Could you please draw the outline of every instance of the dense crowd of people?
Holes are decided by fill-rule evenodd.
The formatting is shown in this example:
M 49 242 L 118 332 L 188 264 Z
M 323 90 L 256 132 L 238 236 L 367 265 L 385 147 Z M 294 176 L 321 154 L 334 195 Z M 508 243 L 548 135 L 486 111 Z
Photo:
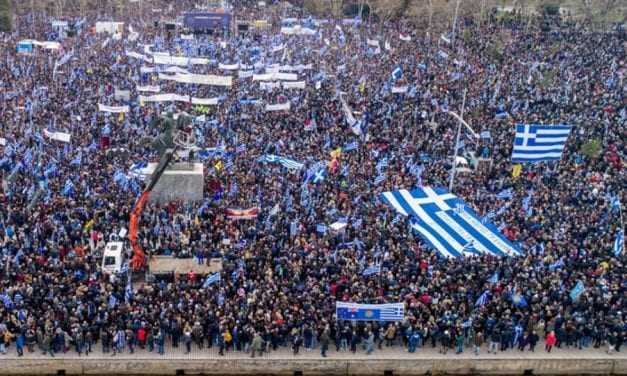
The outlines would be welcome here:
M 441 352 L 527 350 L 602 347 L 609 352 L 620 351 L 626 334 L 626 274 L 624 253 L 613 253 L 614 238 L 622 228 L 620 202 L 624 202 L 626 119 L 624 89 L 625 35 L 622 29 L 593 33 L 580 24 L 551 20 L 548 31 L 534 22 L 461 19 L 455 37 L 444 30 L 417 31 L 402 19 L 354 24 L 331 18 L 311 26 L 317 34 L 308 36 L 280 34 L 281 18 L 293 17 L 313 23 L 304 10 L 271 4 L 259 9 L 246 2 L 234 3 L 234 19 L 266 19 L 273 27 L 223 35 L 195 35 L 193 40 L 181 39 L 182 30 L 166 30 L 152 19 L 173 19 L 192 7 L 192 2 L 182 1 L 159 11 L 133 9 L 114 18 L 140 34 L 136 40 L 95 33 L 91 26 L 104 15 L 86 15 L 81 32 L 62 40 L 59 53 L 35 47 L 33 54 L 18 54 L 15 47 L 20 39 L 55 39 L 48 15 L 32 14 L 16 17 L 18 33 L 2 35 L 0 67 L 0 175 L 4 183 L 0 198 L 0 295 L 0 353 L 16 347 L 18 355 L 39 350 L 52 356 L 72 349 L 87 356 L 95 347 L 112 354 L 144 348 L 163 354 L 167 345 L 198 351 L 215 345 L 220 351 L 245 351 L 253 355 L 288 347 L 297 355 L 300 348 L 372 353 L 383 346 L 395 346 L 413 352 L 424 346 L 439 347 Z M 135 163 L 159 161 L 158 154 L 146 141 L 163 131 L 153 124 L 166 112 L 192 115 L 197 151 L 195 160 L 205 165 L 204 201 L 148 204 L 141 217 L 140 243 L 147 253 L 224 260 L 219 283 L 205 284 L 205 275 L 187 274 L 170 281 L 135 282 L 131 294 L 126 273 L 110 275 L 101 270 L 103 247 L 129 224 L 129 215 L 145 184 L 129 171 Z M 435 252 L 409 228 L 408 222 L 380 201 L 380 192 L 419 186 L 448 186 L 457 122 L 443 110 L 462 111 L 464 119 L 482 136 L 480 142 L 463 136 L 460 154 L 477 166 L 455 178 L 454 192 L 483 217 L 487 215 L 524 253 L 518 257 L 477 256 L 448 259 Z M 192 73 L 227 75 L 217 64 L 269 65 L 292 65 L 305 89 L 263 88 L 258 82 L 235 76 L 232 88 L 165 82 L 142 68 L 153 64 L 126 55 L 129 50 L 144 54 L 144 44 L 153 50 L 209 58 L 210 64 L 181 67 Z M 568 124 L 574 127 L 560 162 L 523 165 L 521 174 L 512 174 L 511 152 L 516 124 Z M 335 301 L 366 303 L 405 303 L 405 320 L 398 322 L 350 322 L 335 318 Z M 139 103 L 137 86 L 160 85 L 161 92 L 220 99 L 218 106 L 200 106 L 183 103 Z M 257 218 L 233 221 L 225 217 L 225 208 L 261 208 Z M 300 171 L 261 160 L 270 153 L 305 164 Z M 355 113 L 362 130 L 356 133 L 346 122 L 343 100 Z M 98 112 L 98 104 L 131 106 L 125 115 Z M 43 130 L 71 133 L 70 143 L 51 139 Z M 291 102 L 288 111 L 265 111 L 264 104 Z M 342 232 L 319 229 L 340 219 L 348 224 Z M 381 264 L 381 273 L 363 276 L 365 266 Z M 569 293 L 580 281 L 585 290 L 574 300 Z M 118 90 L 130 90 L 130 101 L 114 99 Z M 71 50 L 72 58 L 60 67 L 54 63 Z M 512 188 L 510 198 L 498 198 L 496 193 Z M 392 93 L 392 87 L 408 86 L 406 93 Z M 476 302 L 487 289 L 487 302 Z M 219 153 L 202 153 L 217 146 Z

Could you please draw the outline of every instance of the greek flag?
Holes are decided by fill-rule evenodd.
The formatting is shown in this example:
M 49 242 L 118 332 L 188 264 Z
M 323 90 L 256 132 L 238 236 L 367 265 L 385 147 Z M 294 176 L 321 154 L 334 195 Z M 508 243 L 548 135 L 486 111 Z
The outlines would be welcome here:
M 578 300 L 579 296 L 584 292 L 585 288 L 581 280 L 580 279 L 570 292 L 570 296 L 573 301 L 574 301 Z
M 378 185 L 386 179 L 386 175 L 385 173 L 381 173 L 375 178 L 374 183 L 376 185 Z
M 347 152 L 349 151 L 356 150 L 358 147 L 357 141 L 354 141 L 350 143 L 345 145 L 343 148 L 343 152 Z
M 3 294 L 1 295 L 0 296 L 0 302 L 1 300 L 3 304 L 6 309 L 12 309 L 13 305 L 13 302 L 11 298 L 8 294 Z
M 376 264 L 378 265 L 374 265 L 370 266 L 363 271 L 362 274 L 364 276 L 368 276 L 373 274 L 377 274 L 381 272 L 381 268 L 380 264 Z
M 74 192 L 74 185 L 72 181 L 68 178 L 65 183 L 62 193 L 65 196 L 71 196 Z
M 492 284 L 497 284 L 499 280 L 499 277 L 498 272 L 495 272 L 492 277 L 487 281 Z
M 411 227 L 418 232 L 422 239 L 439 252 L 443 256 L 449 258 L 467 255 L 486 254 L 501 256 L 513 256 L 521 254 L 520 250 L 501 234 L 491 221 L 482 222 L 472 209 L 460 199 L 443 188 L 433 188 L 426 186 L 409 191 L 405 189 L 382 193 L 382 200 L 402 215 L 410 217 Z M 471 243 L 474 249 L 464 249 L 465 245 Z
M 554 262 L 555 263 L 549 265 L 549 267 L 548 267 L 550 271 L 554 271 L 560 268 L 564 267 L 564 263 L 563 259 L 559 259 L 558 261 Z
M 620 211 L 621 207 L 620 199 L 617 194 L 616 196 L 611 197 L 611 210 L 613 211 L 617 209 Z
M 388 166 L 388 159 L 386 158 L 384 158 L 380 160 L 375 167 L 377 171 L 379 171 Z
M 511 188 L 503 190 L 496 195 L 497 198 L 500 199 L 507 199 L 511 198 L 513 194 L 512 189 L 513 188 Z
M 264 161 L 270 163 L 279 163 L 288 169 L 295 169 L 299 170 L 303 168 L 305 164 L 287 158 L 269 154 L 262 157 L 262 161 Z
M 565 125 L 545 125 L 535 124 L 531 125 L 527 124 L 520 124 L 516 126 L 516 133 L 512 155 L 512 162 L 517 163 L 522 163 L 526 162 L 533 163 L 544 161 L 560 160 L 567 140 L 572 128 L 571 126 Z
M 125 288 L 125 302 L 128 304 L 131 300 L 133 296 L 133 290 L 131 282 L 129 277 L 129 279 L 128 282 Z
M 521 294 L 517 293 L 516 293 L 512 295 L 512 301 L 515 306 L 521 308 L 527 307 L 528 305 L 525 298 Z
M 404 303 L 380 304 L 363 304 L 343 302 L 336 301 L 336 315 L 338 320 L 369 321 L 402 321 L 404 318 Z
M 402 70 L 400 67 L 396 67 L 393 71 L 391 75 L 392 80 L 397 80 L 401 78 L 403 74 Z
M 489 292 L 487 289 L 483 294 L 479 296 L 475 303 L 475 307 L 480 307 L 486 305 L 489 299 Z
M 203 284 L 203 288 L 207 288 L 213 284 L 217 282 L 220 282 L 221 278 L 220 279 L 220 274 L 218 271 L 217 273 L 211 274 L 208 276 L 207 277 Z
M 116 306 L 117 302 L 117 298 L 112 294 L 109 296 L 108 303 L 108 307 L 110 308 L 114 308 Z
M 624 243 L 624 233 L 622 229 L 621 231 L 619 231 L 614 242 L 613 251 L 614 255 L 618 257 L 621 253 L 623 249 Z

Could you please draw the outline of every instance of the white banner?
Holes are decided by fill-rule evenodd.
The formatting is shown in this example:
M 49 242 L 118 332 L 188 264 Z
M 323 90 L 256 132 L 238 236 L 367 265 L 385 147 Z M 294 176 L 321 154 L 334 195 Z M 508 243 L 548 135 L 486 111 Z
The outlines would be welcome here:
M 301 27 L 300 25 L 295 25 L 297 26 L 289 27 L 283 27 L 281 28 L 281 32 L 282 34 L 291 35 L 314 35 L 316 34 L 316 30 Z
M 289 111 L 291 107 L 289 100 L 288 102 L 281 104 L 276 104 L 270 105 L 272 104 L 267 104 L 265 110 L 268 111 Z
M 367 45 L 375 47 L 379 47 L 379 41 L 377 40 L 367 39 Z
M 167 68 L 162 72 L 169 73 L 175 73 L 186 74 L 190 74 L 190 72 L 188 70 L 181 68 L 177 66 L 172 66 Z
M 179 66 L 196 65 L 205 65 L 209 63 L 209 59 L 199 58 L 189 58 L 185 57 L 171 56 L 163 54 L 154 54 L 153 56 L 154 60 L 154 64 L 165 65 L 175 65 Z
M 260 82 L 260 88 L 261 90 L 270 91 L 277 89 L 281 87 L 281 82 Z
M 130 51 L 126 51 L 126 56 L 140 60 L 142 60 L 148 62 L 152 62 L 152 58 L 151 58 L 148 56 L 134 52 Z
M 117 101 L 130 101 L 130 90 L 121 90 L 116 88 L 114 94 L 114 99 Z
M 192 40 L 194 39 L 194 35 L 192 34 L 181 34 L 180 38 L 183 40 Z
M 275 81 L 280 80 L 291 81 L 295 81 L 298 79 L 298 75 L 293 73 L 282 73 L 277 73 L 257 74 L 253 75 L 253 81 Z
M 59 42 L 53 41 L 47 41 L 43 42 L 35 40 L 24 40 L 20 42 L 24 42 L 27 43 L 29 42 L 35 46 L 39 46 L 45 49 L 59 49 L 61 46 Z
M 139 102 L 164 102 L 175 101 L 189 103 L 190 101 L 190 97 L 171 93 L 165 94 L 160 94 L 149 96 L 139 96 Z
M 405 42 L 411 41 L 411 36 L 407 35 L 399 34 L 399 39 L 403 41 L 407 41 Z
M 391 90 L 392 93 L 406 93 L 408 90 L 408 86 L 400 86 L 402 87 L 393 86 Z
M 53 140 L 61 141 L 62 142 L 69 143 L 72 136 L 68 133 L 60 132 L 49 132 L 48 130 L 44 129 L 43 130 L 44 136 L 45 136 Z
M 253 77 L 254 72 L 253 70 L 245 71 L 242 70 L 238 71 L 238 78 L 248 78 Z
M 342 108 L 349 126 L 353 126 L 357 121 L 354 117 L 352 111 L 348 106 L 348 105 L 344 99 L 343 99 L 340 94 L 340 99 L 342 106 Z
M 268 74 L 279 73 L 280 71 L 280 66 L 276 65 L 272 66 L 270 66 L 266 67 L 265 71 L 267 75 Z
M 218 67 L 221 70 L 236 70 L 240 69 L 240 64 L 236 63 L 237 64 L 228 64 L 230 65 L 220 63 Z
M 306 82 L 304 81 L 299 81 L 295 82 L 282 82 L 282 85 L 284 89 L 305 89 L 306 85 Z
M 159 93 L 161 89 L 160 90 L 160 86 L 137 86 L 136 89 L 139 92 L 148 92 Z
M 219 98 L 196 98 L 192 97 L 191 99 L 191 103 L 193 104 L 200 105 L 217 105 L 221 102 Z
M 169 80 L 181 83 L 192 84 L 206 85 L 219 86 L 224 86 L 228 87 L 232 86 L 232 77 L 228 76 L 207 75 L 189 74 L 177 74 L 171 76 L 159 74 L 159 79 L 165 80 Z
M 97 33 L 104 33 L 115 34 L 122 31 L 124 26 L 124 22 L 106 22 L 102 21 L 104 22 L 96 22 L 95 27 Z
M 6 144 L 6 140 L 5 138 L 1 138 L 0 136 L 0 146 L 5 146 Z
M 117 113 L 126 113 L 130 111 L 129 106 L 109 106 L 101 104 L 98 104 L 98 108 L 100 112 Z
M 157 72 L 157 68 L 155 67 L 151 67 L 143 66 L 141 67 L 140 68 L 140 73 L 144 74 L 155 73 Z

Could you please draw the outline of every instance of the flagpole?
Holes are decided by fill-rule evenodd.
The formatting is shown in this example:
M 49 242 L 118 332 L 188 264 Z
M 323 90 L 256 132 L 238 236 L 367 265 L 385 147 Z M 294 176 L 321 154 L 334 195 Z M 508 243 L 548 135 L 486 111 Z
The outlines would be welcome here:
M 454 150 L 453 165 L 449 185 L 449 192 L 452 193 L 457 166 L 458 146 L 461 132 L 461 128 L 462 124 L 466 98 L 467 89 L 464 89 L 463 96 L 463 100 L 459 119 L 458 123 L 456 139 L 454 146 Z

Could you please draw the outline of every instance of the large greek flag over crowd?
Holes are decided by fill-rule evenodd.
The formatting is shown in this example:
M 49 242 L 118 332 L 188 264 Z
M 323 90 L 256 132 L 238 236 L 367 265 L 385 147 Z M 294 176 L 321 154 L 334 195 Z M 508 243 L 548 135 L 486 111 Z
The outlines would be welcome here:
M 338 320 L 369 321 L 402 321 L 404 318 L 404 303 L 378 304 L 363 304 L 343 302 L 336 301 L 336 315 Z
M 401 214 L 410 217 L 411 227 L 419 233 L 422 239 L 435 249 L 443 256 L 449 258 L 480 254 L 490 254 L 498 256 L 514 256 L 520 254 L 520 250 L 501 234 L 494 224 L 488 221 L 482 221 L 466 203 L 443 188 L 433 188 L 424 186 L 410 191 L 404 189 L 400 190 L 382 193 L 383 200 Z
M 516 134 L 512 154 L 512 162 L 521 163 L 535 163 L 543 161 L 547 161 L 560 160 L 567 140 L 572 127 L 567 125 L 541 125 L 535 124 L 531 125 L 527 124 L 520 124 L 516 126 Z

